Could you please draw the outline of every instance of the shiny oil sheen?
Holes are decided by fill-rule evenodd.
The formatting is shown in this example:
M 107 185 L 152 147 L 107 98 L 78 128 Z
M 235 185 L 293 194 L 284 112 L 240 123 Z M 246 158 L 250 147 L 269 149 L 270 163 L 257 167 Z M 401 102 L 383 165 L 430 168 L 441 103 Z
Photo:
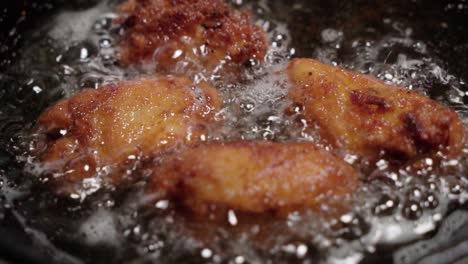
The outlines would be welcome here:
M 412 174 L 403 167 L 396 171 L 390 169 L 389 161 L 381 160 L 375 164 L 377 168 L 352 199 L 358 205 L 351 211 L 332 219 L 312 213 L 292 213 L 284 220 L 254 218 L 229 211 L 223 224 L 179 215 L 170 201 L 157 201 L 149 211 L 145 206 L 139 183 L 129 190 L 114 192 L 100 190 L 99 183 L 91 184 L 91 195 L 80 195 L 64 199 L 54 197 L 41 182 L 30 151 L 33 146 L 30 132 L 36 118 L 45 108 L 61 98 L 70 96 L 84 88 L 95 88 L 104 83 L 131 78 L 147 73 L 145 68 L 122 69 L 117 62 L 117 41 L 123 30 L 111 21 L 118 15 L 112 12 L 116 1 L 71 1 L 67 4 L 51 1 L 31 4 L 30 8 L 40 14 L 31 18 L 26 10 L 0 43 L 2 57 L 0 77 L 0 202 L 0 221 L 9 215 L 17 219 L 33 238 L 37 246 L 46 248 L 66 263 L 100 263 L 105 262 L 152 263 L 374 263 L 464 263 L 468 254 L 466 228 L 468 224 L 466 209 L 467 189 L 468 147 L 460 159 L 446 161 L 438 168 L 432 168 L 433 160 L 426 159 L 427 170 Z M 289 86 L 281 72 L 290 57 L 307 57 L 375 76 L 389 83 L 398 84 L 426 95 L 456 110 L 464 122 L 468 126 L 468 41 L 464 22 L 468 15 L 468 2 L 464 1 L 304 1 L 253 1 L 231 0 L 233 6 L 251 9 L 257 23 L 268 31 L 271 45 L 266 64 L 262 66 L 251 65 L 243 82 L 224 83 L 221 76 L 212 76 L 223 96 L 225 106 L 218 115 L 227 125 L 208 135 L 206 139 L 225 140 L 234 139 L 288 141 L 318 141 L 318 135 L 306 130 L 308 123 L 296 124 L 300 111 L 283 99 Z M 285 116 L 287 107 L 297 111 L 297 116 Z M 348 156 L 344 159 L 353 165 L 356 157 Z

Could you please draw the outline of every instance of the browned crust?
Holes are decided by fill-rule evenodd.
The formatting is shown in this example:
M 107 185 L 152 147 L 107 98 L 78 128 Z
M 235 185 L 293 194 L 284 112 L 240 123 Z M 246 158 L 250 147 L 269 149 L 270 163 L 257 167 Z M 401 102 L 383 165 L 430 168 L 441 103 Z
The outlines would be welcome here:
M 194 65 L 209 71 L 214 69 L 223 60 L 229 57 L 231 66 L 241 66 L 250 59 L 263 60 L 268 47 L 266 34 L 261 27 L 253 24 L 249 12 L 232 9 L 221 0 L 129 0 L 122 5 L 119 10 L 125 17 L 119 20 L 126 27 L 126 35 L 121 42 L 121 61 L 124 65 L 135 64 L 153 60 L 157 62 L 160 70 L 166 70 L 166 72 L 173 72 L 177 62 L 183 60 L 192 62 Z M 179 58 L 173 59 L 173 55 L 176 50 L 184 51 Z M 199 49 L 204 45 L 203 52 Z M 194 54 L 194 49 L 199 50 Z
M 48 174 L 55 173 L 64 174 L 53 180 L 59 192 L 70 193 L 84 179 L 96 176 L 96 170 L 108 165 L 114 172 L 105 178 L 110 184 L 119 185 L 124 179 L 127 159 L 129 155 L 144 156 L 151 156 L 185 144 L 190 144 L 199 140 L 201 135 L 207 133 L 207 127 L 214 122 L 214 113 L 219 109 L 221 102 L 215 89 L 204 83 L 200 84 L 197 93 L 192 82 L 185 78 L 178 78 L 167 76 L 120 82 L 106 85 L 95 90 L 85 90 L 70 98 L 62 100 L 44 112 L 37 121 L 36 132 L 40 135 L 38 154 L 40 161 L 45 167 Z M 60 134 L 61 129 L 65 134 Z
M 441 151 L 451 157 L 456 157 L 460 154 L 464 144 L 465 136 L 465 129 L 459 117 L 454 111 L 427 97 L 405 89 L 387 84 L 372 77 L 323 64 L 315 60 L 309 59 L 295 59 L 288 65 L 288 73 L 292 86 L 288 95 L 294 102 L 304 106 L 304 114 L 309 121 L 318 124 L 324 136 L 337 147 L 373 160 L 384 155 L 400 160 L 410 159 L 425 154 L 429 154 Z
M 236 142 L 224 143 L 216 142 L 199 144 L 167 158 L 160 164 L 156 164 L 147 188 L 148 193 L 158 194 L 159 198 L 169 198 L 177 201 L 186 208 L 198 214 L 206 214 L 214 208 L 218 210 L 234 209 L 246 213 L 263 213 L 270 212 L 282 214 L 286 212 L 308 208 L 317 209 L 322 205 L 335 200 L 343 202 L 342 197 L 352 193 L 359 186 L 359 175 L 351 166 L 311 143 L 294 143 L 250 142 Z

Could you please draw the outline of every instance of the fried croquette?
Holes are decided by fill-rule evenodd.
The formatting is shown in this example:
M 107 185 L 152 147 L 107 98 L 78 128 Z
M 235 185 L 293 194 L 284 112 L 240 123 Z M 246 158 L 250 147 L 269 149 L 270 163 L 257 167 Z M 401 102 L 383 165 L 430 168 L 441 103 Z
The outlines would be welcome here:
M 264 59 L 268 46 L 266 34 L 262 28 L 252 23 L 249 12 L 232 9 L 221 0 L 129 0 L 120 6 L 119 11 L 123 16 L 119 20 L 126 29 L 126 33 L 121 42 L 120 60 L 123 65 L 138 64 L 145 62 L 156 62 L 157 72 L 187 74 L 188 70 L 203 72 L 208 76 L 223 69 L 223 73 L 240 68 L 251 60 L 260 61 Z
M 216 90 L 205 83 L 195 86 L 189 79 L 170 77 L 157 77 L 132 81 L 124 81 L 106 85 L 94 90 L 85 90 L 70 98 L 62 100 L 44 112 L 37 121 L 36 132 L 39 136 L 38 151 L 40 161 L 48 174 L 54 175 L 52 182 L 56 183 L 58 192 L 69 193 L 79 188 L 82 180 L 103 173 L 112 175 L 105 180 L 116 186 L 124 179 L 126 174 L 121 171 L 127 169 L 124 164 L 140 157 L 157 154 L 178 146 L 198 141 L 207 131 L 208 127 L 213 120 L 214 114 L 221 105 Z
M 204 215 L 214 208 L 221 210 L 231 209 L 247 213 L 275 213 L 282 214 L 291 210 L 297 210 L 309 208 L 318 208 L 323 204 L 351 193 L 359 186 L 359 174 L 348 164 L 312 143 L 284 143 L 239 141 L 227 143 L 213 142 L 198 144 L 181 152 L 176 153 L 155 165 L 152 175 L 149 179 L 147 191 L 162 199 L 173 199 L 196 214 Z
M 324 64 L 312 59 L 296 59 L 290 62 L 287 71 L 292 86 L 289 92 L 289 97 L 304 108 L 303 114 L 308 122 L 318 125 L 323 136 L 329 143 L 354 154 L 360 155 L 371 160 L 381 157 L 390 157 L 399 160 L 411 159 L 423 154 L 429 154 L 441 151 L 452 157 L 456 156 L 460 153 L 464 143 L 465 134 L 463 124 L 455 112 L 437 102 L 415 92 L 387 84 L 370 76 L 365 75 Z

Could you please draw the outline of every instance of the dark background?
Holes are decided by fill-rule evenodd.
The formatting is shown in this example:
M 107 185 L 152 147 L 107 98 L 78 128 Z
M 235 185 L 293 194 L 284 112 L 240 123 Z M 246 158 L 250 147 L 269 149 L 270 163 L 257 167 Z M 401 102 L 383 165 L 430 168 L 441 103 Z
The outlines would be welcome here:
M 313 53 L 313 46 L 309 45 L 314 38 L 320 38 L 320 32 L 325 27 L 339 28 L 344 31 L 359 34 L 358 29 L 363 23 L 368 24 L 377 23 L 385 16 L 411 20 L 411 26 L 415 28 L 416 38 L 423 40 L 430 45 L 432 50 L 447 64 L 447 69 L 456 75 L 468 80 L 468 17 L 467 8 L 461 9 L 446 9 L 447 5 L 451 3 L 456 6 L 460 4 L 468 4 L 463 1 L 412 1 L 408 0 L 382 1 L 366 1 L 362 0 L 350 1 L 329 0 L 325 1 L 311 0 L 295 1 L 300 2 L 312 7 L 312 14 L 308 12 L 295 11 L 294 15 L 285 16 L 281 18 L 289 25 L 310 25 L 306 27 L 291 27 L 293 45 L 299 51 L 298 56 L 311 57 Z M 98 2 L 91 0 L 51 0 L 29 1 L 13 1 L 5 0 L 0 2 L 0 73 L 6 70 L 21 49 L 23 38 L 21 32 L 32 29 L 36 25 L 49 17 L 59 9 L 84 9 Z M 46 250 L 40 250 L 35 248 L 32 241 L 12 215 L 8 208 L 3 208 L 3 202 L 0 194 L 0 263 L 42 263 L 67 262 L 62 259 L 52 258 L 51 253 Z M 386 255 L 383 250 L 363 261 L 369 263 L 384 263 L 391 262 L 391 255 Z M 0 167 L 14 161 L 14 158 L 0 150 Z M 275 1 L 279 13 L 282 7 L 292 5 L 291 1 Z M 468 236 L 464 231 L 468 228 L 462 228 L 456 240 L 466 240 Z M 3 150 L 3 143 L 8 141 L 8 135 L 0 135 L 0 145 Z M 438 26 L 444 21 L 448 26 L 445 30 Z

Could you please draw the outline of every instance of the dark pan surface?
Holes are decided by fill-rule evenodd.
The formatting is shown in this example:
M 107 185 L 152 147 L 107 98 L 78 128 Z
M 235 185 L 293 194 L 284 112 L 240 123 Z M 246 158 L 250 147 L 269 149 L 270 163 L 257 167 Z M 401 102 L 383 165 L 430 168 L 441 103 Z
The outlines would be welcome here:
M 239 255 L 203 258 L 204 247 L 192 242 L 180 229 L 194 225 L 196 229 L 201 227 L 186 219 L 174 227 L 163 223 L 168 215 L 156 213 L 156 222 L 145 222 L 128 198 L 131 191 L 110 194 L 106 192 L 84 202 L 56 199 L 24 169 L 27 162 L 27 133 L 40 113 L 52 103 L 85 87 L 125 77 L 109 50 L 99 46 L 103 38 L 113 38 L 114 30 L 110 5 L 91 0 L 47 0 L 43 1 L 1 1 L 0 9 L 0 259 L 13 263 L 135 263 L 159 262 L 164 263 L 206 263 L 220 261 L 224 263 L 242 263 Z M 455 109 L 468 125 L 468 2 L 464 0 L 442 1 L 405 0 L 385 1 L 345 1 L 331 0 L 252 1 L 241 3 L 251 10 L 260 21 L 269 21 L 276 32 L 270 33 L 279 46 L 284 45 L 280 50 L 296 57 L 317 58 L 328 63 L 334 63 L 375 75 L 379 78 L 409 86 Z M 354 233 L 342 241 L 343 249 L 357 248 L 347 262 L 333 262 L 329 254 L 338 256 L 340 252 L 329 253 L 306 240 L 297 240 L 280 232 L 274 233 L 284 245 L 308 249 L 304 258 L 272 247 L 268 250 L 245 249 L 233 230 L 220 228 L 233 242 L 218 240 L 210 250 L 232 254 L 241 254 L 252 263 L 317 263 L 324 261 L 338 263 L 468 263 L 468 241 L 467 182 L 468 156 L 459 159 L 460 168 L 437 187 L 438 208 L 426 210 L 418 221 L 403 221 L 406 229 L 414 230 L 422 220 L 429 216 L 439 218 L 427 231 L 399 242 L 385 243 L 359 243 L 359 236 Z M 396 191 L 394 199 L 402 205 L 395 213 L 403 212 L 408 191 L 422 183 L 412 182 Z M 65 37 L 61 39 L 59 34 L 69 34 L 65 27 L 57 27 L 57 23 L 79 21 L 84 23 L 71 28 L 84 30 L 85 34 L 71 33 L 76 39 Z M 369 218 L 364 217 L 348 230 L 366 235 L 372 232 Z M 92 243 L 81 225 L 86 221 L 101 228 Z M 89 57 L 80 62 L 81 49 L 86 49 Z M 106 28 L 103 32 L 92 31 L 97 25 Z M 115 238 L 114 244 L 98 237 Z M 381 195 L 379 188 L 369 194 Z M 89 66 L 89 61 L 96 63 L 96 68 Z M 273 223 L 281 228 L 283 223 Z M 289 30 L 282 30 L 284 24 Z

